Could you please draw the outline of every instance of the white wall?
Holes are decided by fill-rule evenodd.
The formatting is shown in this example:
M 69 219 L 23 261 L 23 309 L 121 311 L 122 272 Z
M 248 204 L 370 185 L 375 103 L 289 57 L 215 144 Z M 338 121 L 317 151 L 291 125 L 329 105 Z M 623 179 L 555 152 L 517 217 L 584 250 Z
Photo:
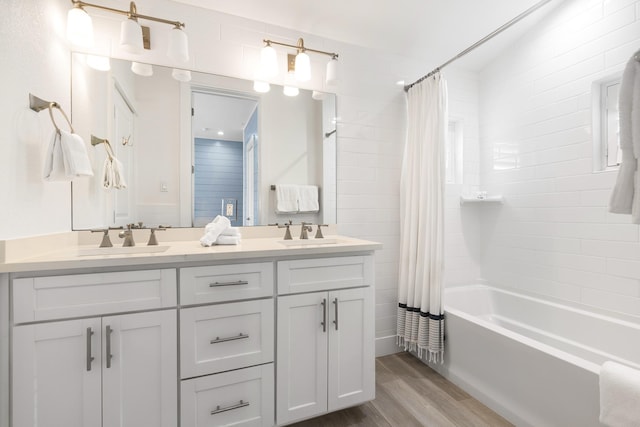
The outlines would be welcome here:
M 354 46 L 211 11 L 182 5 L 165 0 L 138 0 L 138 12 L 186 21 L 190 42 L 191 59 L 187 67 L 195 70 L 249 79 L 253 78 L 264 37 L 294 44 L 303 35 L 306 46 L 340 53 L 341 81 L 336 89 L 324 88 L 325 57 L 312 55 L 312 79 L 304 88 L 336 92 L 339 118 L 337 139 L 338 219 L 340 233 L 381 242 L 385 247 L 376 254 L 376 333 L 380 340 L 379 351 L 394 351 L 394 347 L 399 231 L 399 176 L 405 133 L 405 100 L 403 91 L 394 83 L 402 76 L 417 77 L 425 71 L 425 64 L 394 55 Z M 42 135 L 26 143 L 17 140 L 16 116 L 26 109 L 28 92 L 57 101 L 69 110 L 69 51 L 64 38 L 66 13 L 70 5 L 66 0 L 13 0 L 4 5 L 0 43 L 4 66 L 0 72 L 0 78 L 13 84 L 5 86 L 0 114 L 0 207 L 0 239 L 12 238 L 71 230 L 70 186 L 63 183 L 43 183 L 40 177 L 45 146 L 51 127 L 44 112 L 37 117 L 43 129 Z M 136 59 L 118 50 L 120 16 L 92 10 L 98 52 L 125 59 Z M 167 25 L 150 23 L 153 49 L 145 54 L 148 62 L 171 66 L 165 55 Z M 127 9 L 128 1 L 117 0 L 110 6 Z M 272 82 L 282 84 L 281 78 Z
M 480 252 L 487 254 L 482 263 L 483 276 L 494 284 L 626 314 L 640 316 L 640 247 L 638 226 L 630 224 L 630 216 L 609 214 L 607 210 L 608 198 L 616 178 L 616 172 L 592 173 L 591 92 L 592 82 L 622 69 L 626 61 L 640 46 L 640 1 L 626 0 L 565 1 L 514 47 L 500 55 L 481 75 L 481 95 L 482 185 L 491 192 L 504 194 L 506 202 L 483 219 L 482 227 L 489 232 Z

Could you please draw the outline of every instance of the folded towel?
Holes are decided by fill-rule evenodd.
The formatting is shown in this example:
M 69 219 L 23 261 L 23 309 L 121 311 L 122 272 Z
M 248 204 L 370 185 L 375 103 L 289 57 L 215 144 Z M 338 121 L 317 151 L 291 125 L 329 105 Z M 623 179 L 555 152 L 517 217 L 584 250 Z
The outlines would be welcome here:
M 311 185 L 299 185 L 298 188 L 298 206 L 299 212 L 319 212 L 318 191 L 318 187 Z
M 61 145 L 61 134 L 56 131 L 53 134 L 46 154 L 44 171 L 43 175 L 45 180 L 50 181 L 64 181 L 69 180 L 65 172 L 64 157 Z
M 599 381 L 600 385 L 600 422 L 609 427 L 635 427 L 640 426 L 640 371 L 611 361 L 606 361 L 601 368 Z
M 78 135 L 64 130 L 60 130 L 61 138 L 60 138 L 65 168 L 65 172 L 68 178 L 72 179 L 77 177 L 86 176 L 93 176 L 93 172 L 90 160 L 87 153 L 86 145 L 82 138 Z
M 280 185 L 276 185 L 276 213 L 294 213 L 298 212 L 298 201 L 299 191 L 297 185 L 282 185 L 278 184 Z
M 228 218 L 223 216 L 217 215 L 213 221 L 205 226 L 205 233 L 200 240 L 201 245 L 207 247 L 213 245 L 221 234 L 227 229 L 231 226 Z
M 632 119 L 632 112 L 640 111 L 640 63 L 632 57 L 627 63 L 623 74 L 619 94 L 619 141 L 622 154 L 622 159 L 617 178 L 609 203 L 609 211 L 613 213 L 632 214 L 632 223 L 640 223 L 640 176 L 636 173 L 640 156 L 640 121 Z
M 216 245 L 238 245 L 241 241 L 241 237 L 237 236 L 234 236 L 220 235 L 215 242 Z
M 241 235 L 240 230 L 236 227 L 228 227 L 228 228 L 224 230 L 221 234 L 221 236 L 228 236 L 237 237 L 241 237 Z

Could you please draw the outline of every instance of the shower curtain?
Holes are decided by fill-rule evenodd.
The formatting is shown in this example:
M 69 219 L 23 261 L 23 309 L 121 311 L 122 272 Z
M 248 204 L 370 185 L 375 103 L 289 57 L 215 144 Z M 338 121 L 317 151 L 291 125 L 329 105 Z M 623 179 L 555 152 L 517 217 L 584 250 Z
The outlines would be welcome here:
M 438 72 L 409 89 L 407 94 L 408 106 L 408 129 L 401 176 L 400 215 L 400 228 L 401 232 L 397 324 L 398 344 L 410 351 L 417 351 L 418 356 L 432 362 L 442 361 L 444 346 L 444 318 L 441 299 L 443 279 L 444 219 L 444 183 L 445 179 L 444 162 L 445 141 L 448 123 L 447 114 L 447 88 L 445 79 Z

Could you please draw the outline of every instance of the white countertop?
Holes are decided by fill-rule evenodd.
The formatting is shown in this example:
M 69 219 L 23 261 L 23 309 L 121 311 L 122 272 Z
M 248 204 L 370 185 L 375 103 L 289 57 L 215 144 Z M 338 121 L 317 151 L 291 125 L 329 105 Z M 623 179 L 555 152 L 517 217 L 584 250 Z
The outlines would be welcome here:
M 175 241 L 161 242 L 160 246 L 168 247 L 164 252 L 145 253 L 85 255 L 79 256 L 80 252 L 90 249 L 97 249 L 97 245 L 63 245 L 58 249 L 31 256 L 9 259 L 0 264 L 0 273 L 38 271 L 46 271 L 66 269 L 155 265 L 210 261 L 248 260 L 256 258 L 326 255 L 354 252 L 366 252 L 383 248 L 380 243 L 336 235 L 327 235 L 325 239 L 336 239 L 334 244 L 312 244 L 287 246 L 281 243 L 282 237 L 252 238 L 243 239 L 239 245 L 219 245 L 204 247 L 197 241 Z

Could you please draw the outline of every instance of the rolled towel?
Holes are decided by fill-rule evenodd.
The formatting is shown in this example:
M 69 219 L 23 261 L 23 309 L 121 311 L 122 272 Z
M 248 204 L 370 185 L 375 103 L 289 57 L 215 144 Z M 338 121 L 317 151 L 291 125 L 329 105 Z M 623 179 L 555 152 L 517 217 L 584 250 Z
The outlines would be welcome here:
M 55 130 L 52 135 L 45 159 L 45 163 L 43 176 L 46 181 L 68 181 L 69 179 L 66 175 L 64 161 L 64 157 L 61 145 L 61 134 Z
M 60 130 L 61 137 L 60 139 L 65 168 L 65 172 L 68 178 L 72 179 L 77 177 L 88 176 L 93 176 L 93 172 L 90 159 L 89 159 L 85 143 L 79 135 L 62 130 Z
M 240 230 L 236 227 L 228 227 L 228 228 L 224 230 L 221 234 L 221 236 L 228 236 L 241 237 L 241 235 Z
M 238 245 L 241 241 L 241 237 L 237 236 L 234 236 L 220 235 L 215 242 L 216 245 Z
M 230 223 L 229 219 L 223 216 L 217 215 L 213 221 L 205 226 L 205 233 L 200 240 L 200 243 L 205 247 L 213 245 L 221 234 L 228 228 L 230 227 Z
M 635 427 L 640 426 L 640 378 L 640 371 L 611 361 L 607 361 L 602 365 L 599 378 L 600 390 L 600 422 L 609 427 Z

